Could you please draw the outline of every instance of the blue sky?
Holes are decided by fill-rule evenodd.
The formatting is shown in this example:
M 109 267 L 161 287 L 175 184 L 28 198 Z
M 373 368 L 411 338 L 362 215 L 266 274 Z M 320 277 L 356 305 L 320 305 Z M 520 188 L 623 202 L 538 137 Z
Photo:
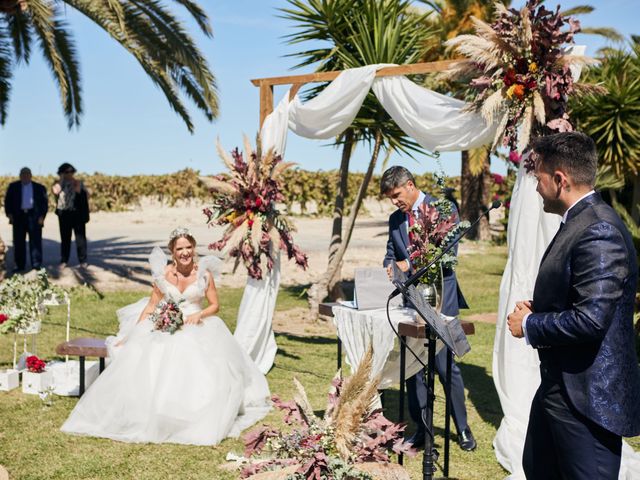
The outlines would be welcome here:
M 54 173 L 60 163 L 71 162 L 79 171 L 122 175 L 170 173 L 188 167 L 207 173 L 221 172 L 223 167 L 215 152 L 215 143 L 218 136 L 227 150 L 241 144 L 243 132 L 254 138 L 258 125 L 258 89 L 248 81 L 252 78 L 311 72 L 311 69 L 291 71 L 294 60 L 283 56 L 295 50 L 285 44 L 282 37 L 291 31 L 290 24 L 276 16 L 278 8 L 286 5 L 285 0 L 199 0 L 212 20 L 214 39 L 208 39 L 191 29 L 217 77 L 221 107 L 218 119 L 211 124 L 190 105 L 197 131 L 192 135 L 135 61 L 103 32 L 71 9 L 66 12 L 79 49 L 84 97 L 84 114 L 79 130 L 68 131 L 55 85 L 46 66 L 36 51 L 29 66 L 19 66 L 14 79 L 8 121 L 0 131 L 0 174 L 17 174 L 20 167 L 28 164 L 36 174 Z M 561 3 L 563 8 L 588 3 L 597 8 L 595 12 L 581 18 L 584 26 L 613 26 L 625 35 L 640 32 L 635 26 L 640 14 L 640 3 L 636 0 L 596 0 L 589 2 L 566 0 Z M 288 161 L 297 161 L 302 169 L 327 170 L 338 168 L 340 153 L 324 141 L 315 141 L 299 138 L 290 133 L 286 155 Z M 389 164 L 402 164 L 418 173 L 435 170 L 434 159 L 419 155 L 416 160 L 393 156 Z M 444 154 L 442 162 L 447 175 L 458 175 L 460 170 L 459 153 Z M 360 147 L 352 162 L 352 170 L 365 170 L 369 157 L 368 147 Z M 597 37 L 578 35 L 576 43 L 587 44 L 589 54 L 606 43 Z M 276 103 L 284 93 L 284 86 L 275 90 Z M 494 160 L 493 170 L 500 173 L 505 167 Z M 557 5 L 557 1 L 546 1 L 549 7 Z M 176 11 L 185 19 L 181 9 Z

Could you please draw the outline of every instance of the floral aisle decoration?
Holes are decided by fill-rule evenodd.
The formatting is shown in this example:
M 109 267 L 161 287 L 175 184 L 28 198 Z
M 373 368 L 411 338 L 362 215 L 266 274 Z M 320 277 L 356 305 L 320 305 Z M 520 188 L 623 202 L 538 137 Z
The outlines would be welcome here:
M 440 196 L 434 201 L 430 203 L 422 203 L 415 214 L 411 213 L 413 220 L 413 224 L 409 229 L 409 236 L 410 244 L 408 249 L 411 262 L 416 269 L 420 269 L 430 263 L 445 250 L 450 243 L 461 234 L 463 230 L 469 227 L 469 222 L 465 221 L 459 222 L 458 214 L 453 203 L 444 196 L 446 186 L 443 173 L 435 174 L 436 186 L 440 192 Z M 448 269 L 455 270 L 457 259 L 455 252 L 447 252 L 440 260 L 430 267 L 426 274 L 420 279 L 421 283 L 434 285 L 438 280 L 442 269 Z
M 400 437 L 406 426 L 394 423 L 385 418 L 381 410 L 374 408 L 379 378 L 370 380 L 373 358 L 371 347 L 351 377 L 344 379 L 339 374 L 333 379 L 324 416 L 320 418 L 315 415 L 302 385 L 294 378 L 297 394 L 292 401 L 286 402 L 273 395 L 273 404 L 285 414 L 283 421 L 292 428 L 281 431 L 273 427 L 262 426 L 245 435 L 245 456 L 249 459 L 241 474 L 242 478 L 249 478 L 262 472 L 273 471 L 280 473 L 272 478 L 301 480 L 324 479 L 330 480 L 379 478 L 379 473 L 392 470 L 397 478 L 408 478 L 402 467 L 390 463 L 391 452 L 413 455 L 417 453 Z
M 228 176 L 219 175 L 207 181 L 214 197 L 212 206 L 204 209 L 208 224 L 227 226 L 221 239 L 209 245 L 209 249 L 222 250 L 228 247 L 228 254 L 236 259 L 235 270 L 241 261 L 247 269 L 250 277 L 261 280 L 265 270 L 272 271 L 278 248 L 284 250 L 289 259 L 294 259 L 297 265 L 306 270 L 308 263 L 308 258 L 294 242 L 292 234 L 295 230 L 289 219 L 277 209 L 277 203 L 284 200 L 280 175 L 294 164 L 284 162 L 281 156 L 270 150 L 263 155 L 259 147 L 254 151 L 245 136 L 245 157 L 236 147 L 230 155 L 217 144 L 218 152 L 230 172 Z
M 0 322 L 0 333 L 38 333 L 41 315 L 44 310 L 44 303 L 58 299 L 62 299 L 65 295 L 64 290 L 50 282 L 45 269 L 40 269 L 35 277 L 17 274 L 12 276 L 0 283 L 0 314 L 4 320 Z
M 22 387 L 23 393 L 34 394 L 40 394 L 47 391 L 53 384 L 53 376 L 52 372 L 46 369 L 46 362 L 35 355 L 31 355 L 26 358 L 26 371 L 23 372 Z
M 541 4 L 543 0 L 528 0 L 521 10 L 509 9 L 499 2 L 495 3 L 496 13 L 494 23 L 488 24 L 473 17 L 476 35 L 461 35 L 449 40 L 446 44 L 470 59 L 457 64 L 446 74 L 450 79 L 470 80 L 472 101 L 470 108 L 481 113 L 487 123 L 491 124 L 496 120 L 498 125 L 493 147 L 501 145 L 516 153 L 513 157 L 518 159 L 529 143 L 531 135 L 572 130 L 567 106 L 569 95 L 580 92 L 602 91 L 596 86 L 574 83 L 570 67 L 589 63 L 588 57 L 567 54 L 566 47 L 574 43 L 574 35 L 580 31 L 580 21 L 560 15 L 559 5 L 555 11 L 548 10 Z

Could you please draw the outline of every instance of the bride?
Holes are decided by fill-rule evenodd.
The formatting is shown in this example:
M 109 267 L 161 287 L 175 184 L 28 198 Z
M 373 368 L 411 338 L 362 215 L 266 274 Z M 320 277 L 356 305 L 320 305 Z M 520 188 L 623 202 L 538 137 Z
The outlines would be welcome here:
M 186 228 L 178 228 L 171 233 L 168 247 L 172 255 L 173 264 L 167 265 L 167 258 L 160 248 L 155 247 L 149 258 L 154 283 L 151 298 L 145 298 L 118 311 L 120 326 L 117 336 L 107 338 L 110 364 L 81 398 L 62 427 L 63 432 L 109 438 L 119 441 L 213 445 L 228 437 L 237 437 L 241 431 L 264 417 L 270 409 L 269 388 L 265 377 L 238 344 L 221 319 L 214 315 L 218 310 L 218 298 L 212 273 L 220 259 L 205 256 L 198 264 L 195 260 L 195 240 Z M 158 331 L 149 317 L 162 299 L 176 302 L 183 314 L 184 325 L 173 334 Z M 204 298 L 209 302 L 205 309 L 201 305 Z

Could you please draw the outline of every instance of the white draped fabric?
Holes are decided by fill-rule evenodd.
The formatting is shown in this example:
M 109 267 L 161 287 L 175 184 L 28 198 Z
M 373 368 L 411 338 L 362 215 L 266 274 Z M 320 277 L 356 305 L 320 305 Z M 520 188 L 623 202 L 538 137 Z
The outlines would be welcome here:
M 531 299 L 540 260 L 545 250 L 559 227 L 561 217 L 543 212 L 541 198 L 536 191 L 537 182 L 532 175 L 526 174 L 521 163 L 513 191 L 507 232 L 508 248 L 508 258 L 500 286 L 500 295 L 493 356 L 493 377 L 504 415 L 494 441 L 496 457 L 503 467 L 514 474 L 513 478 L 524 478 L 521 461 L 531 402 L 540 382 L 538 353 L 522 339 L 517 339 L 512 336 L 506 324 L 506 316 L 513 310 L 516 301 Z
M 371 378 L 381 374 L 379 389 L 385 389 L 399 383 L 400 363 L 399 343 L 395 334 L 389 325 L 385 309 L 358 310 L 336 305 L 333 309 L 333 320 L 337 330 L 338 338 L 341 340 L 346 357 L 346 362 L 351 368 L 352 373 L 358 367 L 368 348 L 372 345 L 373 355 Z M 399 308 L 392 308 L 389 313 L 393 326 L 397 330 L 399 322 L 414 322 L 417 314 L 413 309 Z M 405 367 L 405 378 L 409 378 L 420 371 L 422 365 L 407 351 Z M 410 348 L 420 355 L 423 362 L 427 363 L 427 352 L 424 347 L 425 339 L 407 338 L 407 343 Z M 438 342 L 440 349 L 442 344 Z
M 261 372 L 265 374 L 271 369 L 277 352 L 277 346 L 272 328 L 272 321 L 275 308 L 280 280 L 280 254 L 275 257 L 273 268 L 270 272 L 264 272 L 263 279 L 259 280 L 249 277 L 241 300 L 234 337 L 240 345 L 249 355 L 256 364 Z
M 389 65 L 380 64 L 344 71 L 318 95 L 304 104 L 297 95 L 290 101 L 288 90 L 272 113 L 266 118 L 260 133 L 263 150 L 273 148 L 277 152 L 284 155 L 288 130 L 306 138 L 317 139 L 329 139 L 338 135 L 351 125 L 371 87 L 383 106 L 403 130 L 421 145 L 430 150 L 460 150 L 482 145 L 492 141 L 496 126 L 487 127 L 479 114 L 463 111 L 464 102 L 438 94 L 413 83 L 402 76 L 375 78 L 376 70 Z M 274 269 L 274 273 L 262 281 L 248 279 L 239 311 L 235 337 L 259 366 L 262 372 L 267 372 L 272 366 L 277 348 L 271 327 L 279 280 L 279 269 Z

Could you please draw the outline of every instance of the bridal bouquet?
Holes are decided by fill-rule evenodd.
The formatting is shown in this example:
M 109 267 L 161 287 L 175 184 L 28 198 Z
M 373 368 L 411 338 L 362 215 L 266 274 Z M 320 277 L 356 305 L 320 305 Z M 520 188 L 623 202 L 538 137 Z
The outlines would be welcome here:
M 419 269 L 429 264 L 470 224 L 466 221 L 458 222 L 458 216 L 451 201 L 443 196 L 431 203 L 422 203 L 418 208 L 416 216 L 411 212 L 414 222 L 409 229 L 410 244 L 408 249 L 412 265 Z M 434 264 L 420 280 L 421 283 L 430 284 L 436 283 L 442 267 L 454 270 L 457 264 L 457 256 L 453 253 L 447 253 L 439 261 Z M 441 191 L 444 192 L 444 179 L 442 175 L 436 174 L 437 184 Z
M 183 319 L 183 314 L 177 303 L 171 300 L 161 300 L 149 317 L 153 324 L 155 330 L 172 334 L 181 328 L 184 322 Z
M 481 113 L 487 123 L 491 124 L 496 118 L 498 125 L 494 141 L 494 147 L 501 143 L 512 151 L 522 152 L 528 144 L 532 132 L 556 131 L 560 132 L 572 130 L 567 108 L 568 96 L 576 91 L 601 91 L 601 88 L 574 83 L 570 66 L 587 64 L 588 57 L 567 54 L 565 47 L 574 42 L 574 35 L 580 31 L 580 21 L 560 15 L 559 5 L 554 13 L 541 5 L 542 0 L 528 0 L 521 10 L 509 9 L 499 2 L 495 3 L 496 15 L 494 23 L 488 24 L 472 16 L 476 35 L 460 35 L 448 41 L 447 45 L 470 59 L 456 64 L 446 75 L 452 79 L 469 81 L 473 91 L 472 108 Z
M 287 218 L 276 208 L 276 203 L 284 200 L 279 175 L 293 164 L 283 162 L 281 155 L 275 155 L 271 150 L 263 156 L 261 150 L 254 151 L 245 136 L 245 153 L 247 160 L 236 147 L 229 156 L 218 143 L 218 152 L 230 172 L 228 176 L 221 175 L 203 180 L 210 188 L 214 197 L 212 207 L 204 209 L 208 224 L 227 226 L 221 239 L 209 245 L 209 249 L 222 250 L 228 246 L 228 254 L 236 259 L 235 270 L 241 261 L 247 269 L 250 277 L 261 280 L 264 269 L 272 270 L 277 249 L 285 250 L 289 259 L 294 259 L 297 265 L 306 270 L 308 263 L 308 258 L 293 241 L 292 233 L 294 228 Z

